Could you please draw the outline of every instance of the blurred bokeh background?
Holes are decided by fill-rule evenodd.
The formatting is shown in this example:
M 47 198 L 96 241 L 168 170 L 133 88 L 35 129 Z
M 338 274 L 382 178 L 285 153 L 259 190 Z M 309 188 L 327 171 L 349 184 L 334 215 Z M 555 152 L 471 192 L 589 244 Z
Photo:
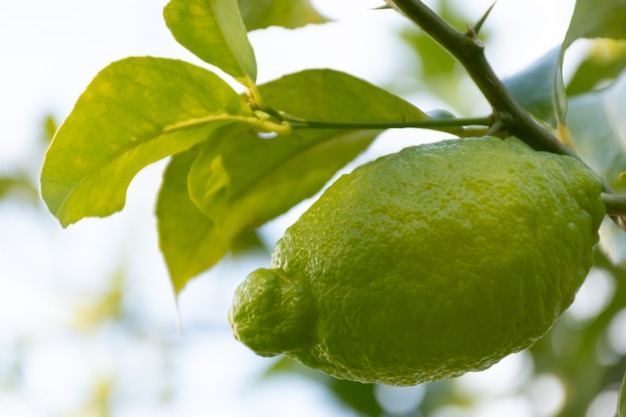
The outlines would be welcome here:
M 38 196 L 38 173 L 48 141 L 94 75 L 112 61 L 136 54 L 178 58 L 204 65 L 172 39 L 160 14 L 167 0 L 57 0 L 25 0 L 3 4 L 0 20 L 0 354 L 0 415 L 14 417 L 268 416 L 313 416 L 546 417 L 557 416 L 612 417 L 626 361 L 626 273 L 597 253 L 597 263 L 571 309 L 546 337 L 528 351 L 510 356 L 488 371 L 415 387 L 399 388 L 341 382 L 283 359 L 259 358 L 233 339 L 225 317 L 235 286 L 254 268 L 267 265 L 273 242 L 311 201 L 304 202 L 259 230 L 261 244 L 228 259 L 193 281 L 176 301 L 158 247 L 153 207 L 164 163 L 158 163 L 143 171 L 130 186 L 126 210 L 107 219 L 87 219 L 64 230 L 46 210 Z M 317 0 L 312 2 L 332 23 L 293 30 L 270 28 L 250 33 L 258 57 L 260 83 L 306 68 L 328 67 L 348 72 L 396 92 L 426 111 L 441 108 L 466 116 L 487 114 L 489 108 L 456 63 L 403 18 L 391 10 L 372 10 L 383 2 L 364 0 Z M 574 4 L 572 0 L 499 1 L 483 30 L 487 54 L 499 75 L 511 75 L 562 41 Z M 441 0 L 427 2 L 461 30 L 478 19 L 491 4 L 491 0 Z M 375 156 L 410 144 L 439 139 L 442 135 L 412 130 L 387 132 L 346 170 Z M 572 80 L 588 46 L 577 42 L 567 56 L 566 78 Z M 622 47 L 612 59 L 624 59 Z

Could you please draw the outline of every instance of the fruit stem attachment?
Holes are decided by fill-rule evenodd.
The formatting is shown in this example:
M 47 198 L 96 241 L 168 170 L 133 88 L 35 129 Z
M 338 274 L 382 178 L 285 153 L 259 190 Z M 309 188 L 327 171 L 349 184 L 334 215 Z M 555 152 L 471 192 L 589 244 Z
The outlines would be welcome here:
M 601 198 L 605 205 L 607 214 L 622 230 L 626 230 L 626 195 L 622 195 L 613 193 L 602 193 Z
M 626 195 L 615 194 L 611 193 L 602 193 L 601 198 L 605 205 L 608 215 L 617 216 L 626 216 Z

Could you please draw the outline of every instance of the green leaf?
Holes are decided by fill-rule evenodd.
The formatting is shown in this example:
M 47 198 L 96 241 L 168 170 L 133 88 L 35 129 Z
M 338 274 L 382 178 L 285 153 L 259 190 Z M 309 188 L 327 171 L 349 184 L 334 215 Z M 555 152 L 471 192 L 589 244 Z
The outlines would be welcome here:
M 626 188 L 626 182 L 620 179 L 620 175 L 626 168 L 626 153 L 625 149 L 626 137 L 626 98 L 626 76 L 622 76 L 618 81 L 609 88 L 599 91 L 595 91 L 572 98 L 569 104 L 568 121 L 576 151 L 592 170 L 605 180 L 616 191 L 624 192 Z M 616 263 L 620 264 L 626 262 L 626 234 L 610 221 L 605 221 L 600 231 L 602 237 L 601 245 L 609 257 Z
M 572 96 L 585 93 L 594 89 L 610 80 L 617 79 L 626 67 L 626 42 L 609 39 L 599 39 L 593 41 L 589 50 L 574 74 L 567 86 L 567 95 Z
M 409 26 L 401 31 L 401 38 L 411 46 L 415 51 L 420 63 L 419 69 L 420 75 L 420 79 L 425 76 L 429 81 L 433 78 L 437 78 L 444 77 L 449 79 L 462 69 L 461 65 L 451 54 L 429 35 L 417 27 L 413 26 Z M 464 9 L 459 7 L 454 0 L 441 0 L 437 2 L 436 9 L 437 14 L 450 25 L 459 30 L 466 30 L 468 21 L 472 20 L 464 13 Z M 485 43 L 488 39 L 488 35 L 485 31 L 481 31 L 480 38 Z
M 256 59 L 237 5 L 237 0 L 173 0 L 164 8 L 164 15 L 166 23 L 176 40 L 182 45 L 207 63 L 214 65 L 233 77 L 245 86 L 252 87 L 256 79 L 257 73 Z
M 558 122 L 562 122 L 566 119 L 567 105 L 562 74 L 563 55 L 568 47 L 577 39 L 605 37 L 617 39 L 626 38 L 626 0 L 577 0 L 570 24 L 562 45 L 550 51 L 536 62 L 512 77 L 504 80 L 505 84 L 519 102 L 532 114 L 554 125 Z
M 246 27 L 248 31 L 265 28 L 271 26 L 281 26 L 287 28 L 292 29 L 304 26 L 308 24 L 316 24 L 323 23 L 327 21 L 311 4 L 309 0 L 238 0 L 240 10 Z
M 165 259 L 175 293 L 179 294 L 191 278 L 215 265 L 228 251 L 228 246 L 220 237 L 213 221 L 199 210 L 190 200 L 188 191 L 187 180 L 190 168 L 198 153 L 196 148 L 173 156 L 165 172 L 156 207 L 157 223 L 161 251 Z
M 626 38 L 626 0 L 577 0 L 576 5 L 564 43 L 564 48 L 566 48 L 577 39 L 585 38 L 589 39 L 594 38 L 605 38 L 622 39 Z
M 576 151 L 589 166 L 615 189 L 619 191 L 626 191 L 626 183 L 619 179 L 620 173 L 626 169 L 626 153 L 623 148 L 626 138 L 626 126 L 623 121 L 626 117 L 626 100 L 622 99 L 626 91 L 626 76 L 623 77 L 609 88 L 573 97 L 570 101 L 569 105 L 568 124 L 572 133 L 572 137 Z
M 98 74 L 78 100 L 73 110 L 57 132 L 47 152 L 41 175 L 41 193 L 50 211 L 66 226 L 88 216 L 106 216 L 123 209 L 127 187 L 136 173 L 149 164 L 168 156 L 183 151 L 204 140 L 219 127 L 252 115 L 244 100 L 216 75 L 196 66 L 174 59 L 145 58 L 129 58 L 113 63 Z
M 191 199 L 207 214 L 214 219 L 225 239 L 230 239 L 247 227 L 258 226 L 284 212 L 299 202 L 319 191 L 338 170 L 367 148 L 380 132 L 376 130 L 353 130 L 313 129 L 295 130 L 292 134 L 269 139 L 261 138 L 253 132 L 234 126 L 220 130 L 220 140 L 205 146 L 191 169 L 189 181 Z M 421 120 L 427 116 L 405 101 L 373 85 L 346 74 L 329 70 L 309 70 L 293 74 L 259 87 L 265 102 L 272 108 L 304 119 L 345 122 Z

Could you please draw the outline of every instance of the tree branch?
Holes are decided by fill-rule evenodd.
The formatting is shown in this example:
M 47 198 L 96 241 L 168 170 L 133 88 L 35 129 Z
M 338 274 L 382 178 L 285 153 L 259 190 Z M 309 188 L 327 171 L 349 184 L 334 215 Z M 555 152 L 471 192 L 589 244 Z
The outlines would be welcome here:
M 485 57 L 483 44 L 478 40 L 475 31 L 471 28 L 465 33 L 457 30 L 446 22 L 420 0 L 388 0 L 395 8 L 403 13 L 455 57 L 463 66 L 469 75 L 491 105 L 497 118 L 505 123 L 507 130 L 524 141 L 535 149 L 577 157 L 571 149 L 563 144 L 552 134 L 531 117 L 529 113 L 519 105 L 495 73 Z

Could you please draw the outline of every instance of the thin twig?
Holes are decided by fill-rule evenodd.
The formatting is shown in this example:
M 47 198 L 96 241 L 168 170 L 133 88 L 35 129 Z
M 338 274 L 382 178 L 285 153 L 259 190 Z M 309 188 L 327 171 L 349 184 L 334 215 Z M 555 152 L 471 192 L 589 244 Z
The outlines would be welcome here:
M 461 128 L 469 126 L 488 126 L 491 119 L 490 117 L 462 118 L 440 119 L 427 119 L 408 121 L 375 121 L 357 122 L 353 121 L 349 122 L 322 121 L 303 119 L 279 112 L 280 121 L 281 120 L 289 123 L 293 129 L 305 129 L 309 128 L 326 129 L 379 129 L 402 128 L 421 128 L 441 130 L 450 130 L 446 128 Z

